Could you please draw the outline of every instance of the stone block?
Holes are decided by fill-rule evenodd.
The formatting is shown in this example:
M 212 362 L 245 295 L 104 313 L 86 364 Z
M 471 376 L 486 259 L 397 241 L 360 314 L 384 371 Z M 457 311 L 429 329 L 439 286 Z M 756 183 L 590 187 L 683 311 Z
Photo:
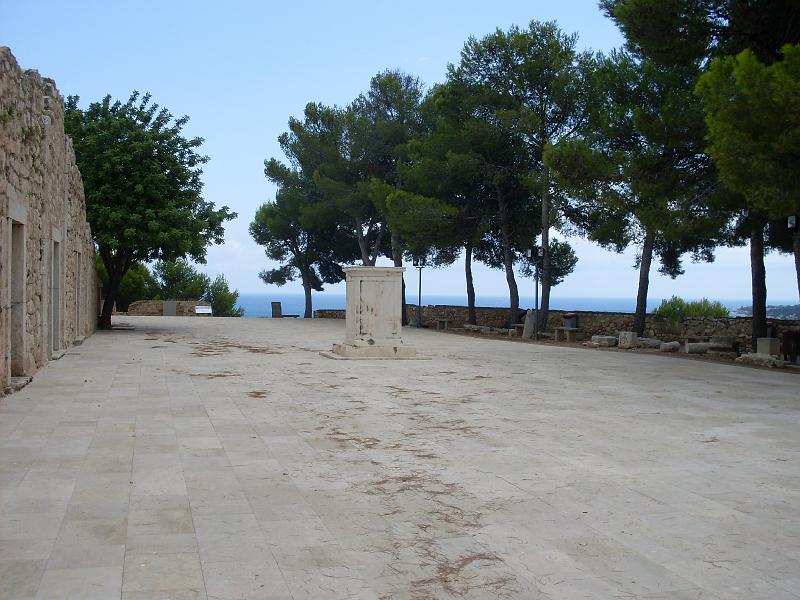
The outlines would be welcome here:
M 703 354 L 707 352 L 710 348 L 710 343 L 702 342 L 695 343 L 687 342 L 684 348 L 685 353 L 690 354 Z
M 596 343 L 604 347 L 611 347 L 617 345 L 617 339 L 615 336 L 595 335 L 591 337 L 591 341 Z
M 757 338 L 757 354 L 766 355 L 771 355 L 775 356 L 779 355 L 780 349 L 780 342 L 778 338 L 768 338 Z
M 618 343 L 618 347 L 622 349 L 630 349 L 638 347 L 638 336 L 635 332 L 625 331 L 621 331 L 619 334 Z
M 662 344 L 661 340 L 655 338 L 647 337 L 638 338 L 639 347 L 651 349 L 659 349 Z
M 729 351 L 733 351 L 737 342 L 736 336 L 715 335 L 710 337 L 710 350 Z
M 778 359 L 768 354 L 756 353 L 750 353 L 748 354 L 744 354 L 736 359 L 736 362 L 760 366 L 783 368 L 787 366 L 787 362 Z M 770 338 L 758 338 L 761 339 L 772 339 Z
M 526 339 L 532 339 L 534 334 L 535 324 L 534 320 L 535 318 L 533 310 L 529 309 L 526 312 L 522 337 Z
M 665 342 L 660 344 L 660 351 L 665 352 L 675 352 L 679 351 L 681 346 L 680 342 L 676 341 L 669 342 Z

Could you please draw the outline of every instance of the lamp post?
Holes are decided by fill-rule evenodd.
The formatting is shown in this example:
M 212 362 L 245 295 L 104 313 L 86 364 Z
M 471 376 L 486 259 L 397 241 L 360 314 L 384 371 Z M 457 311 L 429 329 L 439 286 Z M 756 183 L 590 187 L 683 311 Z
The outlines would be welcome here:
M 539 301 L 539 263 L 544 254 L 544 248 L 534 246 L 533 249 L 527 251 L 527 257 L 532 260 L 534 267 L 535 296 L 534 319 L 534 339 L 538 339 L 538 327 L 539 323 L 538 319 Z
M 412 265 L 417 268 L 419 272 L 418 295 L 417 325 L 418 329 L 422 327 L 422 316 L 421 297 L 422 275 L 422 269 L 426 266 L 426 262 L 425 257 L 420 258 L 415 256 L 413 259 Z

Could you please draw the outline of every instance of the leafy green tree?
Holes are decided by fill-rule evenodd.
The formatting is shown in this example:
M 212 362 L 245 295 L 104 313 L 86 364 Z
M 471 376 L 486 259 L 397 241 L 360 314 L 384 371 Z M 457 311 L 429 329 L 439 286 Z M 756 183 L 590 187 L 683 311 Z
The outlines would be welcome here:
M 84 110 L 78 107 L 79 97 L 70 95 L 65 104 L 65 130 L 72 139 L 86 194 L 87 215 L 99 253 L 108 274 L 100 327 L 110 329 L 112 310 L 124 276 L 133 265 L 159 259 L 172 260 L 187 256 L 198 262 L 204 262 L 208 244 L 223 242 L 223 222 L 236 216 L 225 207 L 217 209 L 202 197 L 201 165 L 209 160 L 196 152 L 203 140 L 199 138 L 186 138 L 181 133 L 189 117 L 174 119 L 169 111 L 151 102 L 151 95 L 134 92 L 126 102 L 114 101 L 108 96 Z
M 527 29 L 512 27 L 507 33 L 499 30 L 480 40 L 471 37 L 464 46 L 458 68 L 451 68 L 450 76 L 474 87 L 488 100 L 486 108 L 489 118 L 511 135 L 519 137 L 527 150 L 521 157 L 527 172 L 526 182 L 530 190 L 538 197 L 541 213 L 540 227 L 541 245 L 545 250 L 542 262 L 542 303 L 539 317 L 541 325 L 546 324 L 552 280 L 549 233 L 557 218 L 568 213 L 564 209 L 568 199 L 556 186 L 543 157 L 545 148 L 564 139 L 579 136 L 588 123 L 594 100 L 591 74 L 595 65 L 590 53 L 576 51 L 577 36 L 564 34 L 553 22 L 541 23 L 532 20 Z M 513 277 L 513 261 L 510 207 L 507 194 L 498 194 L 498 209 L 506 274 L 510 287 L 516 287 Z M 530 232 L 529 239 L 536 237 Z
M 420 103 L 423 95 L 422 86 L 418 78 L 399 71 L 385 71 L 371 78 L 369 90 L 354 101 L 352 108 L 365 125 L 364 162 L 367 167 L 365 174 L 371 182 L 371 199 L 385 220 L 387 215 L 386 197 L 403 186 L 399 167 L 404 158 L 406 146 L 412 137 L 421 130 Z M 401 267 L 403 250 L 399 232 L 390 228 L 391 253 L 395 267 Z
M 238 290 L 231 291 L 228 283 L 224 275 L 220 274 L 209 284 L 207 289 L 202 298 L 211 304 L 213 316 L 222 317 L 242 317 L 245 311 L 242 307 L 236 306 L 239 295 Z
M 279 268 L 262 271 L 258 276 L 267 284 L 284 285 L 300 276 L 305 296 L 305 318 L 313 317 L 312 291 L 322 291 L 324 283 L 336 283 L 345 277 L 338 260 L 350 261 L 356 258 L 349 230 L 344 232 L 336 220 L 320 223 L 313 209 L 321 200 L 313 181 L 304 176 L 302 172 L 289 168 L 274 159 L 265 162 L 265 175 L 278 186 L 275 202 L 264 204 L 258 209 L 250 226 L 250 233 L 256 242 L 265 247 L 266 256 L 282 264 Z
M 134 264 L 126 273 L 121 282 L 116 301 L 117 310 L 124 312 L 128 310 L 130 303 L 139 300 L 146 300 L 155 298 L 159 293 L 158 282 L 146 266 L 139 264 Z M 108 284 L 108 275 L 99 253 L 96 257 L 96 268 L 104 289 Z
M 638 54 L 649 56 L 662 65 L 687 65 L 707 61 L 710 57 L 736 54 L 749 47 L 762 61 L 771 62 L 779 59 L 780 48 L 786 43 L 796 43 L 800 37 L 800 5 L 794 0 L 600 0 L 600 6 L 620 27 L 632 51 Z
M 545 151 L 545 159 L 562 187 L 587 204 L 583 214 L 589 215 L 585 226 L 591 240 L 618 251 L 633 243 L 641 249 L 635 265 L 640 271 L 633 328 L 640 336 L 644 332 L 650 269 L 654 256 L 661 260 L 661 273 L 674 277 L 682 273 L 681 256 L 690 251 L 695 259 L 713 260 L 713 246 L 722 235 L 728 215 L 709 209 L 711 192 L 703 184 L 716 176 L 707 156 L 696 153 L 692 140 L 700 139 L 704 131 L 702 107 L 690 88 L 697 75 L 697 68 L 683 67 L 664 68 L 648 60 L 638 60 L 625 52 L 613 52 L 609 57 L 600 59 L 594 83 L 601 102 L 586 136 L 582 140 L 567 139 Z
M 159 261 L 155 263 L 153 270 L 159 285 L 159 296 L 164 300 L 198 300 L 204 297 L 210 285 L 209 277 L 200 272 L 184 259 L 178 259 L 174 261 Z
M 781 58 L 780 51 L 784 44 L 800 44 L 800 5 L 794 0 L 601 0 L 600 6 L 620 27 L 625 35 L 628 48 L 638 55 L 650 58 L 664 66 L 708 65 L 713 58 L 737 54 L 749 48 L 762 62 L 769 64 Z M 753 305 L 753 345 L 756 338 L 765 336 L 767 331 L 766 311 L 765 230 L 769 217 L 750 205 L 746 197 L 733 193 L 728 195 L 725 205 L 735 223 L 729 243 L 737 244 L 749 238 Z M 695 149 L 699 154 L 705 150 L 701 141 Z
M 420 107 L 422 128 L 404 149 L 406 159 L 399 167 L 403 188 L 387 198 L 388 219 L 392 230 L 398 230 L 412 255 L 429 257 L 428 264 L 450 264 L 458 258 L 459 250 L 463 248 L 469 323 L 476 323 L 475 292 L 472 271 L 472 262 L 476 249 L 487 234 L 497 205 L 492 186 L 492 172 L 481 153 L 483 140 L 491 129 L 474 114 L 474 99 L 465 86 L 450 81 L 434 87 Z
M 568 242 L 555 239 L 551 239 L 549 243 L 550 245 L 549 252 L 551 259 L 551 283 L 553 287 L 559 285 L 567 276 L 573 272 L 578 260 L 577 256 L 571 246 Z M 541 260 L 532 252 L 530 257 L 523 253 L 520 258 L 520 262 L 521 266 L 520 271 L 524 277 L 533 277 L 536 265 L 541 269 Z
M 735 56 L 714 59 L 697 84 L 697 91 L 705 103 L 708 129 L 708 152 L 714 160 L 726 186 L 748 198 L 749 203 L 772 219 L 781 219 L 785 228 L 788 215 L 800 215 L 800 180 L 797 176 L 797 167 L 800 162 L 800 45 L 786 45 L 783 50 L 783 60 L 765 66 L 751 50 L 745 50 Z M 792 242 L 797 277 L 798 291 L 800 296 L 800 225 L 793 229 Z

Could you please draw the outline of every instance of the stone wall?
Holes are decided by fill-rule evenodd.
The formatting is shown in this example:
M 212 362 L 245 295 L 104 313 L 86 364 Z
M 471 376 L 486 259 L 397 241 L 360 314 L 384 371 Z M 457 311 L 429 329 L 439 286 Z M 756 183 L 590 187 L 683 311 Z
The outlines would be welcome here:
M 126 314 L 133 316 L 162 316 L 164 309 L 164 300 L 141 300 L 130 303 Z M 195 312 L 195 306 L 210 306 L 210 303 L 206 301 L 176 301 L 176 316 L 198 316 Z
M 99 284 L 95 268 L 94 246 L 86 217 L 82 179 L 76 166 L 71 141 L 64 133 L 63 99 L 52 80 L 44 78 L 34 71 L 22 71 L 8 48 L 0 48 L 0 351 L 4 359 L 0 373 L 0 392 L 8 386 L 11 377 L 31 375 L 56 353 L 77 343 L 96 329 L 99 301 Z
M 749 350 L 752 327 L 752 319 L 748 317 L 724 318 L 689 318 L 676 326 L 671 321 L 648 313 L 645 324 L 645 336 L 657 338 L 663 341 L 681 340 L 687 337 L 705 337 L 715 335 L 736 336 L 743 350 Z M 577 325 L 582 328 L 587 338 L 593 335 L 617 335 L 621 331 L 630 331 L 633 323 L 633 314 L 614 312 L 570 311 L 577 315 Z M 423 326 L 436 328 L 438 318 L 451 320 L 450 327 L 459 327 L 467 322 L 467 306 L 429 305 L 423 307 Z M 476 307 L 476 324 L 491 327 L 505 327 L 508 313 L 508 308 L 484 307 Z M 564 310 L 550 310 L 548 317 L 547 331 L 552 331 L 554 327 L 561 326 Z M 778 331 L 800 330 L 800 321 L 775 320 L 769 322 L 774 324 Z M 345 310 L 314 310 L 314 318 L 345 318 Z M 408 305 L 409 319 L 413 321 L 416 317 L 417 305 Z

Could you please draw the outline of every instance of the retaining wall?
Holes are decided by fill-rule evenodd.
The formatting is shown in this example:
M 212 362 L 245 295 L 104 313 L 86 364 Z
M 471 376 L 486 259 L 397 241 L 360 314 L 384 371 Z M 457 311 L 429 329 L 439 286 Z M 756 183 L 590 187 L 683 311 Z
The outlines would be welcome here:
M 657 338 L 663 341 L 681 340 L 686 337 L 702 337 L 716 335 L 736 336 L 743 350 L 750 349 L 750 337 L 752 329 L 752 319 L 748 317 L 714 318 L 694 318 L 686 319 L 677 326 L 665 318 L 648 313 L 645 324 L 645 336 Z M 593 335 L 617 335 L 621 331 L 630 331 L 633 323 L 633 314 L 616 312 L 568 311 L 577 314 L 577 325 L 582 328 L 587 338 Z M 449 319 L 451 327 L 459 327 L 467 322 L 468 315 L 467 306 L 431 305 L 422 307 L 423 326 L 436 327 L 438 319 Z M 508 309 L 493 307 L 476 307 L 476 325 L 495 327 L 504 327 L 507 321 Z M 782 320 L 770 320 L 779 331 L 791 330 L 800 331 L 800 321 Z M 548 317 L 547 331 L 552 331 L 554 327 L 562 325 L 562 315 L 567 311 L 557 310 L 550 310 Z M 314 310 L 314 318 L 345 318 L 345 310 Z M 417 309 L 416 305 L 408 305 L 409 319 L 415 320 Z
M 134 316 L 163 316 L 164 304 L 164 300 L 141 300 L 130 303 L 126 314 Z M 176 301 L 176 316 L 191 316 L 189 317 L 200 316 L 195 313 L 195 306 L 210 306 L 210 303 L 206 301 Z

